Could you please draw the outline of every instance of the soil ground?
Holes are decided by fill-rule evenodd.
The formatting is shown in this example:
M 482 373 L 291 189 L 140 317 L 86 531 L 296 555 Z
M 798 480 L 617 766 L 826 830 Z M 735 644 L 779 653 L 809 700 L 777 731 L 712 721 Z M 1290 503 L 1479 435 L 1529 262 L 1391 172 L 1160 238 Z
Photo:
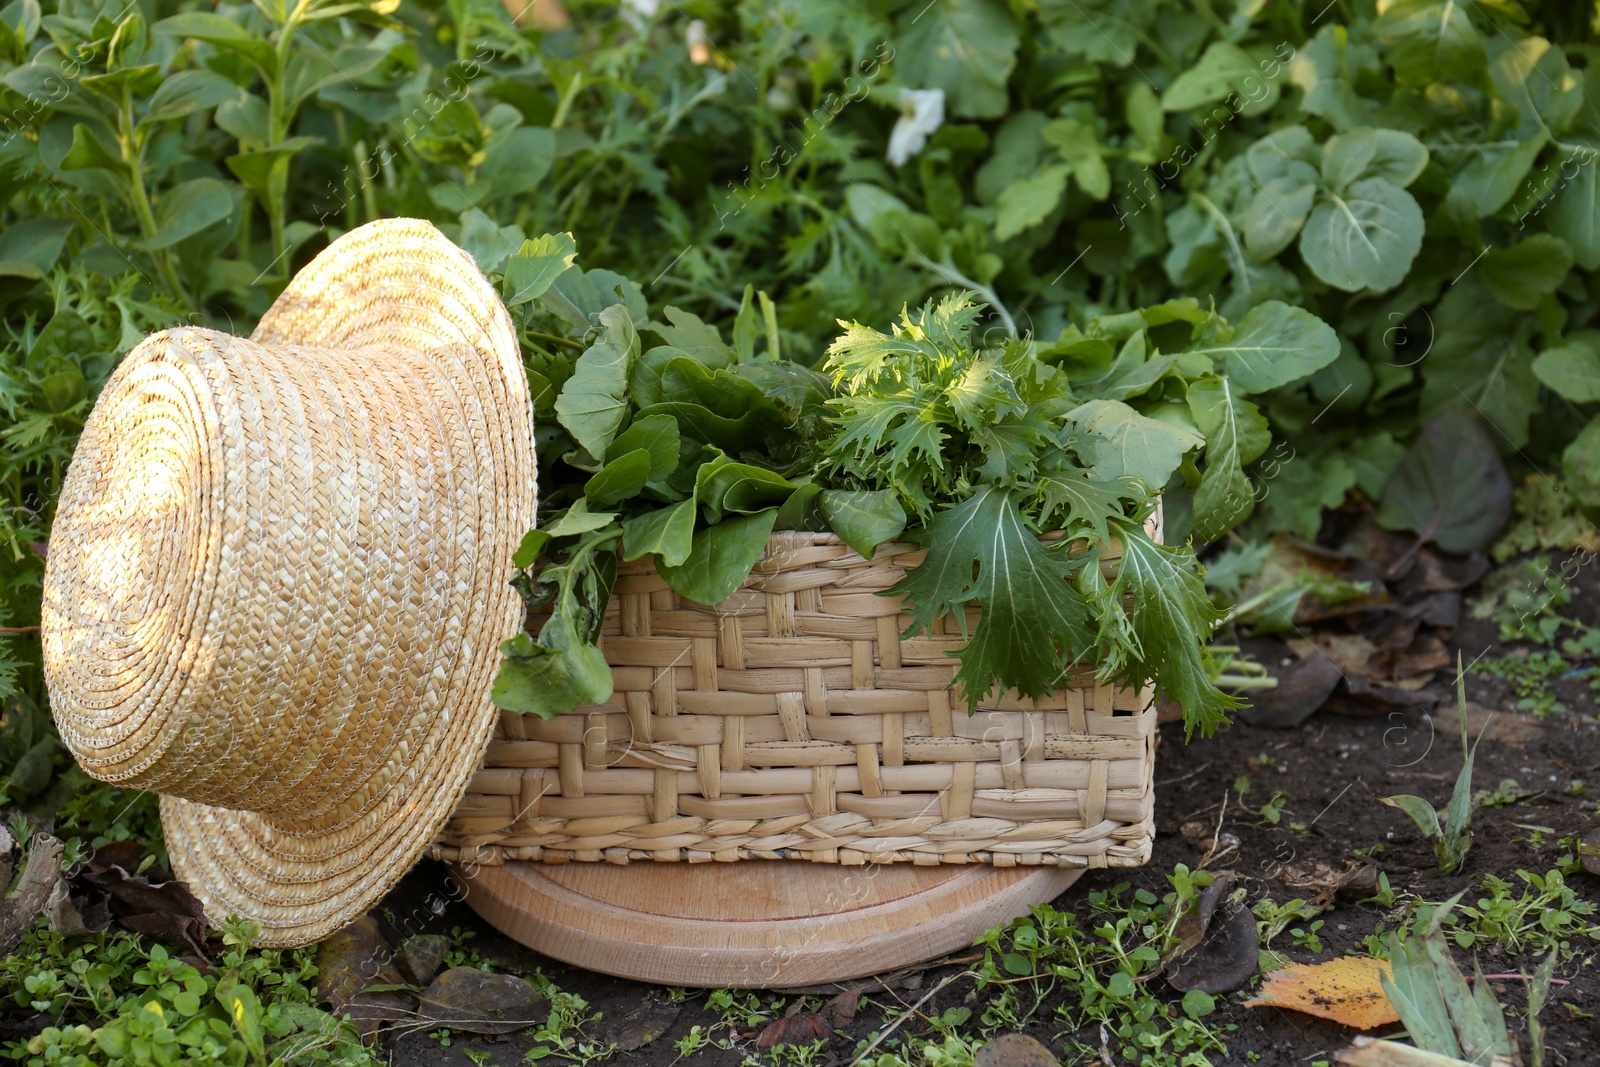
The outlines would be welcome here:
M 1469 671 L 1467 689 L 1474 734 L 1488 723 L 1477 759 L 1475 787 L 1492 790 L 1504 778 L 1543 793 L 1518 805 L 1479 808 L 1474 817 L 1475 838 L 1464 874 L 1440 876 L 1431 847 L 1402 813 L 1379 804 L 1379 796 L 1413 792 L 1443 806 L 1463 761 L 1454 702 L 1366 718 L 1318 712 L 1298 728 L 1277 731 L 1239 723 L 1213 739 L 1184 744 L 1180 725 L 1164 726 L 1157 771 L 1157 837 L 1150 865 L 1137 870 L 1092 872 L 1054 903 L 1058 909 L 1086 911 L 1086 894 L 1123 880 L 1161 895 L 1175 863 L 1198 864 L 1204 851 L 1180 829 L 1193 821 L 1238 837 L 1237 850 L 1211 861 L 1211 870 L 1232 870 L 1249 889 L 1249 901 L 1310 896 L 1301 881 L 1320 864 L 1341 871 L 1356 850 L 1382 844 L 1376 860 L 1393 887 L 1436 902 L 1477 886 L 1486 872 L 1516 883 L 1515 871 L 1544 872 L 1554 867 L 1561 839 L 1591 830 L 1600 788 L 1600 728 L 1586 678 L 1559 679 L 1553 684 L 1570 711 L 1542 720 L 1514 709 L 1515 695 L 1506 683 Z M 585 1030 L 595 1041 L 612 1041 L 631 1028 L 663 1031 L 654 1041 L 605 1061 L 623 1067 L 667 1067 L 681 1058 L 673 1043 L 698 1025 L 715 1037 L 729 1037 L 728 1025 L 697 990 L 675 1003 L 673 991 L 570 968 L 500 936 L 460 903 L 433 914 L 427 901 L 446 885 L 444 868 L 432 863 L 419 867 L 385 903 L 395 915 L 422 915 L 419 932 L 477 931 L 471 945 L 512 973 L 542 972 L 604 1016 Z M 1305 1066 L 1347 1045 L 1354 1030 L 1275 1008 L 1245 1008 L 1255 981 L 1221 999 L 1217 1018 L 1235 1025 L 1226 1062 Z M 1560 966 L 1545 1020 L 1552 1065 L 1600 1064 L 1600 943 L 1579 941 L 1576 955 Z M 534 1041 L 521 1033 L 493 1039 L 454 1033 L 449 1046 L 421 1031 L 387 1039 L 393 1064 L 414 1067 L 469 1063 L 468 1050 L 502 1067 L 519 1064 Z M 892 987 L 866 991 L 868 1005 L 811 1061 L 819 1067 L 851 1062 L 859 1041 L 884 1028 L 887 1010 L 902 1010 L 964 965 L 933 966 Z M 1313 961 L 1353 951 L 1382 922 L 1392 929 L 1397 916 L 1376 905 L 1342 904 L 1323 916 L 1322 954 L 1301 951 L 1282 936 L 1271 947 L 1296 960 Z M 1058 989 L 1048 995 L 1023 1030 L 1061 1054 L 1072 1042 L 1052 1010 L 1069 993 Z M 979 1015 L 984 999 L 970 977 L 958 977 L 919 1009 L 926 1016 L 963 1003 Z M 1452 644 L 1468 660 L 1500 653 L 1492 623 L 1465 621 Z M 1241 804 L 1234 784 L 1243 775 L 1252 780 L 1245 803 L 1255 809 L 1275 790 L 1289 793 L 1281 824 L 1268 825 Z M 686 1061 L 708 1067 L 726 1067 L 758 1053 L 746 1039 L 731 1049 L 703 1048 Z M 1532 970 L 1533 956 L 1513 957 L 1492 946 L 1477 953 L 1485 974 Z M 1587 617 L 1600 608 L 1600 576 L 1580 574 L 1576 614 Z M 1499 998 L 1518 1014 L 1525 998 L 1522 982 L 1494 981 Z M 1600 878 L 1580 872 L 1569 881 L 1584 899 L 1600 900 Z M 903 1025 L 901 1032 L 932 1033 L 920 1017 Z M 1590 783 L 1582 795 L 1565 792 L 1575 778 Z

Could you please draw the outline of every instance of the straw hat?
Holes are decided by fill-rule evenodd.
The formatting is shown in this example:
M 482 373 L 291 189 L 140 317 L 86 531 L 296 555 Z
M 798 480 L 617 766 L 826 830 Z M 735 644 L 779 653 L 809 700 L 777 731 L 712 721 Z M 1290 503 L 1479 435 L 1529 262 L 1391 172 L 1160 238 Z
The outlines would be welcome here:
M 176 874 L 192 887 L 214 923 L 235 914 L 261 922 L 263 945 L 307 944 L 346 924 L 376 902 L 422 854 L 461 796 L 487 744 L 496 714 L 489 698 L 500 643 L 522 625 L 521 600 L 509 584 L 512 553 L 534 518 L 533 408 L 508 312 L 470 258 L 427 222 L 399 218 L 365 225 L 335 241 L 294 279 L 248 340 L 201 328 L 173 328 L 147 338 L 121 363 L 90 414 L 60 497 L 45 575 L 43 621 L 46 679 L 60 733 L 87 772 L 103 780 L 162 793 L 162 818 Z

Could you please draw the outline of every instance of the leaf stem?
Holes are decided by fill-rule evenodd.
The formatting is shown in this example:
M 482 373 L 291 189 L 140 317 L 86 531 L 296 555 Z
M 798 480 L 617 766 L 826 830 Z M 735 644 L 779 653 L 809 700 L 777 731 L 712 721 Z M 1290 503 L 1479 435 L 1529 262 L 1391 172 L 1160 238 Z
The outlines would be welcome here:
M 1001 319 L 1009 335 L 1014 338 L 1018 336 L 1015 322 L 1010 312 L 992 288 L 966 276 L 948 262 L 934 262 L 913 246 L 910 250 L 913 261 L 918 265 L 936 274 L 950 284 L 973 290 L 985 299 Z

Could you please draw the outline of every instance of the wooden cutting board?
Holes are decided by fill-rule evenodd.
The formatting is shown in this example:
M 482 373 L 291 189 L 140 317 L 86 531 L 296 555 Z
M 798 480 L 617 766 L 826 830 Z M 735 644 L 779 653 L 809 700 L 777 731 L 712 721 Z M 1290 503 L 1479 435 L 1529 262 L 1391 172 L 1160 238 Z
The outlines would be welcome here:
M 925 867 L 897 863 L 852 867 L 784 860 L 753 860 L 730 863 L 511 863 L 492 867 L 451 867 L 470 907 L 503 933 L 545 955 L 587 969 L 636 980 L 691 987 L 771 988 L 832 982 L 886 972 L 970 946 L 979 934 L 1059 895 L 1082 875 L 1082 869 L 972 865 Z

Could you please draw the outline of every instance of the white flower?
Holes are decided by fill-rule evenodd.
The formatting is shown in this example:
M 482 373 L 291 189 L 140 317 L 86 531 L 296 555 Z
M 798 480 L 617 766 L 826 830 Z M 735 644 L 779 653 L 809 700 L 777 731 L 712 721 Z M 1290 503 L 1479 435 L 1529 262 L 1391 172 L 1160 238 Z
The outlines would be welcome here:
M 900 92 L 901 114 L 891 133 L 886 159 L 895 166 L 902 166 L 923 149 L 928 139 L 943 124 L 945 95 L 942 89 L 917 90 L 902 88 Z
M 622 0 L 620 13 L 625 21 L 637 32 L 642 32 L 645 25 L 658 12 L 660 0 Z

